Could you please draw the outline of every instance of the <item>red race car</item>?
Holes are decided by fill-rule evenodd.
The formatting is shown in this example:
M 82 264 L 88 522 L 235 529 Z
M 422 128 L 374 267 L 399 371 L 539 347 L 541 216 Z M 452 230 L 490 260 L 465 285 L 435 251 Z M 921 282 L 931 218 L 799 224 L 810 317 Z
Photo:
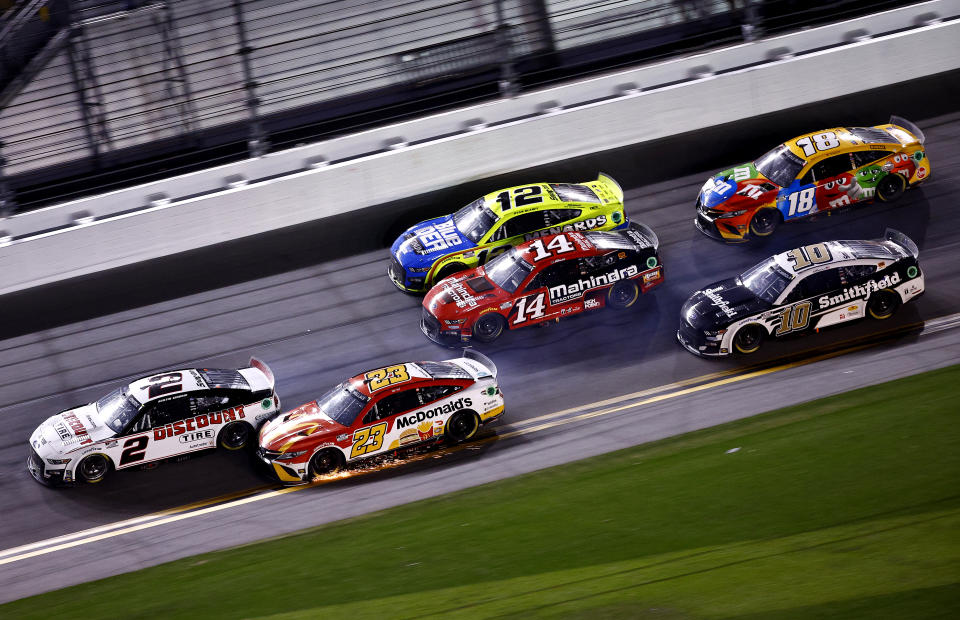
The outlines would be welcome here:
M 541 238 L 519 245 L 483 266 L 446 278 L 435 285 L 423 300 L 421 328 L 426 336 L 439 344 L 452 346 L 472 341 L 491 342 L 501 335 L 504 330 L 556 320 L 562 317 L 604 307 L 628 308 L 636 302 L 641 292 L 646 292 L 663 281 L 664 275 L 658 252 L 658 237 L 649 227 L 632 222 L 627 229 L 614 231 L 566 232 Z

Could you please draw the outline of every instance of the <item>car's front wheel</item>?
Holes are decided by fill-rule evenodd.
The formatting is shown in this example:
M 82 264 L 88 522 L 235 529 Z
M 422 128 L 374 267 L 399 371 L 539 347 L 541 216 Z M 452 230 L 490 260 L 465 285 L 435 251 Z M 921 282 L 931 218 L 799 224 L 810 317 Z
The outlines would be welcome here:
M 479 418 L 475 412 L 466 410 L 457 412 L 450 418 L 446 424 L 444 432 L 447 441 L 454 444 L 461 443 L 473 439 L 476 435 L 479 429 L 480 423 Z
M 91 454 L 83 459 L 78 465 L 76 472 L 77 478 L 82 481 L 88 483 L 99 483 L 104 479 L 109 471 L 110 465 L 109 460 L 104 454 Z
M 494 312 L 489 312 L 479 317 L 473 327 L 473 338 L 480 342 L 487 343 L 492 342 L 498 338 L 504 331 L 506 324 L 504 317 L 498 313 Z
M 254 435 L 252 427 L 247 422 L 236 421 L 228 424 L 221 430 L 218 439 L 219 445 L 225 449 L 230 450 L 240 450 L 250 445 Z
M 887 319 L 893 316 L 900 304 L 900 299 L 898 294 L 889 289 L 883 289 L 873 294 L 870 298 L 867 304 L 867 311 L 872 318 L 879 320 Z
M 309 470 L 312 476 L 332 474 L 343 468 L 345 461 L 343 454 L 338 450 L 332 448 L 328 448 L 319 451 L 313 455 L 309 463 Z
M 903 175 L 896 173 L 889 173 L 879 182 L 876 188 L 876 194 L 879 199 L 884 202 L 892 202 L 898 199 L 903 193 L 906 188 L 906 180 Z
M 750 222 L 750 231 L 754 236 L 763 237 L 771 235 L 783 220 L 782 216 L 779 210 L 774 207 L 766 207 L 757 210 Z
M 621 280 L 609 289 L 607 297 L 607 305 L 616 309 L 626 309 L 634 305 L 639 296 L 640 292 L 636 282 L 632 280 Z
M 739 329 L 734 337 L 733 344 L 735 350 L 739 353 L 744 354 L 748 354 L 756 352 L 760 348 L 765 336 L 765 329 L 760 325 L 754 323 L 745 325 Z

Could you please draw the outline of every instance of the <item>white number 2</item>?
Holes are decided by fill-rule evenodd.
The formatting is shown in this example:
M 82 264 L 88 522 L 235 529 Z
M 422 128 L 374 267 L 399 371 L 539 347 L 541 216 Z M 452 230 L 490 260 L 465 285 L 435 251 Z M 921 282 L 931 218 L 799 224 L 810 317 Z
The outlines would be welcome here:
M 516 308 L 517 313 L 514 324 L 520 324 L 526 322 L 529 318 L 538 319 L 544 317 L 544 294 L 541 293 L 535 296 L 530 296 L 521 298 L 517 301 Z
M 838 147 L 840 143 L 834 132 L 826 132 L 814 135 L 811 142 L 811 137 L 805 137 L 796 141 L 797 146 L 802 147 L 804 155 L 808 157 L 813 155 L 818 151 L 824 151 Z
M 809 187 L 800 191 L 789 194 L 787 198 L 789 202 L 789 209 L 788 216 L 792 216 L 809 212 L 813 206 L 815 187 Z

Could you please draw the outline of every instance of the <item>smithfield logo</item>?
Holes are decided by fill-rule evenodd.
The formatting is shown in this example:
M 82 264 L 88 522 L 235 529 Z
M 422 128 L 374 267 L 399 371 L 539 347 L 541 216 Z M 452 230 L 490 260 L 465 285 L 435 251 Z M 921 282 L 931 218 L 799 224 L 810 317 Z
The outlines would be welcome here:
M 711 305 L 713 305 L 723 312 L 728 318 L 736 318 L 736 312 L 732 309 L 727 301 L 716 292 L 722 289 L 718 287 L 713 289 L 705 289 L 701 292 L 714 303 Z
M 397 418 L 396 423 L 396 428 L 401 429 L 444 415 L 472 406 L 472 399 L 468 397 L 464 398 L 462 397 L 455 401 L 452 401 L 440 406 L 402 417 Z
M 638 268 L 634 265 L 630 266 L 604 274 L 596 276 L 590 276 L 589 279 L 583 279 L 571 284 L 563 284 L 555 286 L 549 288 L 549 296 L 552 303 L 562 302 L 582 295 L 585 291 L 614 283 L 623 279 L 627 279 L 636 276 L 639 272 Z
M 846 288 L 839 294 L 830 296 L 826 295 L 819 297 L 818 304 L 821 309 L 830 307 L 844 303 L 852 299 L 860 299 L 867 300 L 873 291 L 878 291 L 882 289 L 891 287 L 901 282 L 901 277 L 899 273 L 893 273 L 885 276 L 879 280 L 871 280 L 864 284 L 851 286 Z
M 589 218 L 585 220 L 530 233 L 524 235 L 524 241 L 526 241 L 563 232 L 584 231 L 600 228 L 606 224 L 607 220 L 606 215 L 599 215 L 594 218 Z

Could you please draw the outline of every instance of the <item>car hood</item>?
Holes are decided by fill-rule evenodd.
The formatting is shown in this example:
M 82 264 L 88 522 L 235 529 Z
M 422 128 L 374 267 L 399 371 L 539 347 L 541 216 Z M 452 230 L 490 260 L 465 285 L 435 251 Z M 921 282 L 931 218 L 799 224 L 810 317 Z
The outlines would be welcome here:
M 35 430 L 30 439 L 31 444 L 38 453 L 42 452 L 63 454 L 93 443 L 106 439 L 115 435 L 112 429 L 102 423 L 96 410 L 96 404 L 89 404 L 66 410 L 47 419 Z
M 729 211 L 752 207 L 771 201 L 776 195 L 780 187 L 762 175 L 756 168 L 753 163 L 745 163 L 738 166 L 720 172 L 707 180 L 701 189 L 699 197 L 700 203 L 707 208 Z
M 452 215 L 448 215 L 418 223 L 411 227 L 395 240 L 391 247 L 392 255 L 405 267 L 425 267 L 430 265 L 439 258 L 450 253 L 472 249 L 478 246 L 461 233 L 455 226 Z
M 452 319 L 500 305 L 509 300 L 510 295 L 485 277 L 485 271 L 482 266 L 444 279 L 437 283 L 428 293 L 423 302 L 423 307 L 439 319 Z
M 682 306 L 681 315 L 694 329 L 713 331 L 721 329 L 742 318 L 764 311 L 770 307 L 768 303 L 755 296 L 754 293 L 740 283 L 738 278 L 730 278 L 712 284 L 694 293 Z
M 281 415 L 265 425 L 261 430 L 260 437 L 260 446 L 269 450 L 281 451 L 285 452 L 297 450 L 294 445 L 299 442 L 312 445 L 319 441 L 335 441 L 337 434 L 349 432 L 346 427 L 328 418 L 319 408 L 315 400 Z

